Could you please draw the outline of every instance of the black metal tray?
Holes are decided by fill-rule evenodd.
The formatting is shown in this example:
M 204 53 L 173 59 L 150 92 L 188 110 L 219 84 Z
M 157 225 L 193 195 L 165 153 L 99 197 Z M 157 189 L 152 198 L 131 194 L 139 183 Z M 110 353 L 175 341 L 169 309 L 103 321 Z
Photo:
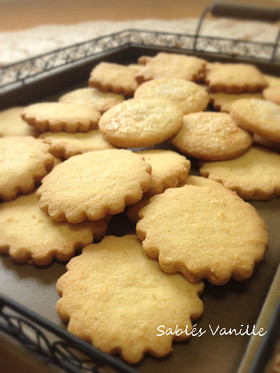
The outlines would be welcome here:
M 158 360 L 147 355 L 141 363 L 133 367 L 126 366 L 119 358 L 115 359 L 97 351 L 89 345 L 70 335 L 65 331 L 66 327 L 56 315 L 55 305 L 59 297 L 55 289 L 56 280 L 65 272 L 65 265 L 57 262 L 45 268 L 40 268 L 28 265 L 18 265 L 12 262 L 9 257 L 1 256 L 0 263 L 0 328 L 22 342 L 45 359 L 71 372 L 92 371 L 137 371 L 145 373 L 152 372 L 181 372 L 204 373 L 213 372 L 232 373 L 237 371 L 250 339 L 250 335 L 237 336 L 233 335 L 223 336 L 210 334 L 209 324 L 214 329 L 218 326 L 228 329 L 233 328 L 251 331 L 256 324 L 280 261 L 280 233 L 279 229 L 280 199 L 276 198 L 264 202 L 258 201 L 252 202 L 267 224 L 270 239 L 268 251 L 262 263 L 257 266 L 251 279 L 240 283 L 233 280 L 223 287 L 216 287 L 207 283 L 202 297 L 205 308 L 204 314 L 197 323 L 197 327 L 208 331 L 201 338 L 193 337 L 182 343 L 174 343 L 174 349 L 168 357 Z M 195 36 L 132 30 L 121 32 L 40 56 L 20 63 L 0 68 L 1 108 L 26 104 L 41 100 L 54 100 L 64 92 L 78 86 L 86 86 L 90 71 L 96 63 L 104 60 L 126 64 L 135 62 L 140 55 L 153 55 L 162 50 L 201 56 L 211 61 L 233 61 L 254 63 L 266 73 L 280 74 L 280 52 L 278 44 L 265 46 L 274 53 L 272 60 L 270 53 L 268 58 L 257 58 L 255 53 L 236 53 L 236 40 L 234 47 L 235 53 L 231 52 L 232 39 L 207 39 L 212 49 L 212 42 L 230 44 L 229 50 L 206 51 L 204 46 L 200 51 L 196 38 L 196 50 L 193 49 Z M 69 353 L 62 353 L 65 364 L 61 364 L 53 344 L 57 346 L 63 345 Z M 27 321 L 34 333 L 26 342 L 22 327 Z M 124 216 L 115 216 L 112 222 L 123 228 L 127 223 Z M 79 351 L 85 353 L 90 360 L 94 359 L 95 363 L 91 366 L 84 364 L 84 359 L 79 359 Z M 48 349 L 42 348 L 41 338 L 45 341 L 45 345 L 52 346 Z M 264 47 L 256 43 L 247 45 L 257 48 Z M 77 347 L 78 355 L 72 349 L 73 345 Z M 16 310 L 17 318 L 12 319 Z M 104 48 L 99 51 L 102 43 Z M 116 234 L 122 234 L 120 229 Z

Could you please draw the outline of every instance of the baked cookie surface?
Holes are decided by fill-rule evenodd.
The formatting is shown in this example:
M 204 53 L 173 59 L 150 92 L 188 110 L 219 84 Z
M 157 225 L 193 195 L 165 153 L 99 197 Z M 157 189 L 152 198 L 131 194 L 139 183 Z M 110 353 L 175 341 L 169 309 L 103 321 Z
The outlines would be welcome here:
M 209 96 L 205 89 L 197 84 L 183 79 L 167 78 L 160 79 L 154 79 L 150 81 L 144 83 L 139 86 L 135 92 L 134 95 L 135 98 L 164 98 L 169 100 L 180 108 L 183 114 L 187 114 L 193 112 L 203 111 L 207 107 L 209 100 Z
M 264 88 L 263 95 L 266 100 L 268 100 L 274 102 L 276 104 L 280 105 L 280 86 L 278 87 L 269 87 L 265 89 Z
M 69 321 L 68 330 L 82 339 L 92 342 L 94 346 L 109 354 L 119 353 L 129 363 L 138 363 L 146 352 L 156 357 L 161 357 L 170 353 L 172 346 L 172 340 L 183 340 L 189 337 L 184 332 L 176 336 L 159 333 L 159 327 L 178 329 L 191 331 L 192 327 L 191 319 L 196 319 L 202 314 L 203 305 L 198 295 L 203 291 L 203 283 L 192 284 L 178 274 L 168 275 L 161 271 L 157 262 L 146 257 L 138 240 L 134 234 L 121 237 L 108 236 L 99 244 L 86 246 L 81 255 L 72 259 L 67 265 L 68 271 L 57 281 L 57 290 L 62 297 L 57 304 L 58 315 L 65 321 Z
M 269 140 L 265 139 L 262 137 L 256 134 L 254 134 L 254 143 L 255 145 L 259 145 L 263 147 L 267 148 L 273 151 L 280 152 L 280 142 L 276 142 Z
M 96 129 L 98 126 L 98 122 L 100 118 L 100 113 L 93 108 L 82 105 L 77 105 L 58 102 L 44 102 L 30 105 L 25 108 L 22 113 L 22 117 L 29 125 L 37 127 L 41 131 L 51 131 L 56 132 L 63 131 L 72 133 L 77 132 L 87 132 L 91 129 Z
M 248 200 L 255 199 L 265 200 L 280 195 L 280 154 L 276 153 L 264 148 L 253 146 L 249 150 L 239 157 L 231 160 L 219 162 L 207 162 L 201 165 L 200 170 L 201 175 L 211 178 L 224 184 L 224 186 L 238 193 L 243 198 Z
M 206 74 L 205 81 L 208 86 L 211 92 L 237 93 L 254 92 L 260 92 L 269 85 L 268 84 L 263 75 L 254 65 L 247 64 L 215 63 L 211 63 L 206 70 Z
M 161 268 L 168 273 L 180 272 L 189 280 L 193 282 L 206 278 L 214 285 L 224 285 L 231 277 L 237 280 L 245 280 L 251 276 L 256 262 L 262 260 L 267 244 L 267 234 L 265 224 L 254 208 L 231 191 L 224 188 L 186 185 L 179 188 L 167 189 L 164 193 L 152 197 L 149 204 L 144 207 L 139 213 L 140 219 L 136 225 L 137 235 L 142 242 L 145 253 L 150 257 L 158 260 Z
M 120 93 L 126 96 L 132 96 L 138 85 L 138 84 L 135 78 L 135 70 L 127 66 L 119 64 L 106 62 L 101 62 L 91 71 L 89 81 L 89 86 L 96 88 L 104 92 L 111 92 L 115 93 L 120 94 Z
M 0 138 L 0 168 L 1 172 L 0 183 L 0 199 L 8 201 L 16 198 L 19 193 L 27 194 L 33 191 L 37 182 L 38 182 L 53 168 L 55 159 L 49 152 L 49 145 L 43 142 L 43 140 L 37 139 L 30 136 L 9 136 Z
M 140 83 L 157 78 L 176 78 L 188 80 L 193 81 L 199 81 L 206 65 L 206 61 L 202 59 L 192 56 L 181 55 L 181 54 L 159 52 L 156 56 L 152 58 L 147 60 L 147 62 L 139 72 L 135 76 L 136 80 Z
M 103 218 L 108 215 L 112 215 L 124 211 L 126 205 L 134 204 L 142 198 L 143 193 L 149 189 L 151 176 L 151 166 L 143 160 L 141 156 L 133 153 L 128 150 L 121 150 L 113 149 L 111 150 L 103 150 L 86 153 L 72 157 L 55 167 L 51 173 L 45 178 L 37 192 L 39 199 L 39 206 L 52 217 L 56 221 L 67 221 L 73 223 L 78 223 L 87 219 L 95 221 Z
M 280 106 L 272 102 L 266 100 L 248 99 L 239 100 L 234 103 L 232 107 L 231 114 L 232 116 L 239 126 L 249 131 L 253 132 L 266 139 L 273 141 L 280 142 Z
M 145 194 L 145 196 L 150 196 L 161 193 L 166 189 L 171 187 L 175 187 L 183 184 L 185 181 L 190 170 L 191 165 L 189 160 L 185 157 L 171 150 L 152 149 L 138 152 L 137 153 L 144 157 L 145 161 L 151 165 L 152 169 L 151 178 L 151 182 L 149 190 Z
M 59 223 L 55 222 L 39 208 L 37 196 L 33 193 L 28 195 L 19 197 L 13 201 L 0 204 L 0 253 L 9 254 L 13 260 L 19 263 L 28 263 L 42 266 L 50 264 L 55 258 L 60 261 L 65 261 L 73 257 L 77 249 L 81 249 L 84 246 L 93 242 L 95 225 L 100 238 L 100 229 L 105 234 L 107 225 L 104 221 L 94 222 L 87 222 L 75 225 L 67 223 Z
M 92 130 L 86 133 L 79 133 L 53 132 L 45 132 L 40 135 L 43 140 L 50 144 L 50 152 L 55 156 L 61 158 L 67 159 L 75 155 L 80 154 L 91 151 L 110 149 L 114 148 L 111 144 L 107 142 L 99 130 Z
M 121 95 L 108 92 L 103 92 L 95 88 L 88 87 L 82 88 L 71 91 L 66 93 L 59 98 L 59 102 L 73 104 L 86 105 L 91 107 L 99 112 L 103 113 L 113 106 L 123 101 L 124 97 Z
M 99 123 L 99 128 L 106 140 L 115 146 L 124 148 L 143 147 L 158 144 L 168 139 L 178 131 L 182 123 L 182 113 L 177 106 L 164 99 L 160 99 L 134 98 L 126 101 L 113 107 L 103 114 Z
M 268 87 L 280 87 L 280 78 L 279 76 L 275 76 L 266 74 L 264 74 L 264 76 L 268 84 Z
M 128 207 L 126 210 L 126 215 L 129 221 L 133 222 L 131 223 L 135 223 L 138 221 L 139 215 L 140 210 L 149 203 L 149 197 L 143 197 L 140 201 L 133 205 L 129 206 Z
M 240 99 L 254 98 L 258 99 L 262 99 L 263 97 L 261 93 L 253 93 L 231 94 L 219 92 L 220 93 L 211 93 L 210 96 L 210 101 L 212 104 L 215 110 L 223 112 L 230 113 L 232 106 L 234 102 Z
M 189 175 L 186 180 L 186 184 L 188 185 L 203 186 L 215 188 L 225 188 L 224 185 L 219 182 L 216 181 L 202 176 L 194 175 Z
M 189 156 L 202 160 L 223 160 L 236 157 L 245 152 L 251 145 L 253 141 L 253 137 L 246 131 L 238 127 L 229 114 L 225 113 L 205 112 L 187 114 L 183 118 L 183 123 L 180 129 L 175 136 L 171 138 L 171 143 L 178 149 Z
M 39 132 L 36 128 L 32 128 L 21 118 L 21 114 L 24 108 L 25 107 L 14 107 L 1 111 L 0 112 L 0 137 L 9 136 L 30 136 L 37 137 Z

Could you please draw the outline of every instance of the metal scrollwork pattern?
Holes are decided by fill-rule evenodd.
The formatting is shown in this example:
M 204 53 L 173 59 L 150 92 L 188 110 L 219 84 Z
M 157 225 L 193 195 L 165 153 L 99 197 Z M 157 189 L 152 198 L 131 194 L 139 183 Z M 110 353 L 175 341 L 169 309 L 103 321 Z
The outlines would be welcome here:
M 187 52 L 201 52 L 234 57 L 238 60 L 239 56 L 253 61 L 258 60 L 268 61 L 276 64 L 280 64 L 280 33 L 274 43 L 269 43 L 253 42 L 224 38 L 202 36 L 197 34 L 195 35 L 137 30 L 125 30 L 120 32 L 100 37 L 81 43 L 60 49 L 26 60 L 16 63 L 0 67 L 0 88 L 12 85 L 19 82 L 24 83 L 26 79 L 34 77 L 40 74 L 44 74 L 67 65 L 82 61 L 94 56 L 98 56 L 101 52 L 111 51 L 123 47 L 128 47 L 132 45 L 171 48 L 180 49 Z
M 113 372 L 119 372 L 136 373 L 135 369 L 95 348 L 88 343 L 83 341 L 47 320 L 29 310 L 12 300 L 4 296 L 0 295 L 0 330 L 17 340 L 24 347 L 36 355 L 44 362 L 53 364 L 63 369 L 68 372 L 77 373 L 85 372 L 104 373 L 108 371 Z

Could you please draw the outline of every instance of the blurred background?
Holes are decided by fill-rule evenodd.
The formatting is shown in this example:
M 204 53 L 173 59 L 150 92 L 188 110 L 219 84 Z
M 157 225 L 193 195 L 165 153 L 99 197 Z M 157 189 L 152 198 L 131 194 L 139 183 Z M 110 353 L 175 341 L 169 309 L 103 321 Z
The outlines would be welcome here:
M 170 20 L 186 18 L 195 18 L 199 17 L 206 6 L 213 2 L 209 0 L 128 0 L 0 0 L 0 31 L 11 31 L 24 29 L 45 24 L 70 24 L 91 21 L 103 20 L 118 21 L 154 18 Z M 257 6 L 280 7 L 280 0 L 231 0 L 230 3 L 246 3 Z

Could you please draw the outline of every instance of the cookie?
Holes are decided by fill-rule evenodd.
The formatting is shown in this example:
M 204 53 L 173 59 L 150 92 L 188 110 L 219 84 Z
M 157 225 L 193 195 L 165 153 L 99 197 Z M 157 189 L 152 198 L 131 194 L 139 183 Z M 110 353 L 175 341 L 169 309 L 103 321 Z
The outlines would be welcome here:
M 203 111 L 207 107 L 209 100 L 209 96 L 205 89 L 197 84 L 192 82 L 181 79 L 169 78 L 162 78 L 160 79 L 154 79 L 150 81 L 144 83 L 139 86 L 136 90 L 134 96 L 136 98 L 165 98 L 169 100 L 180 108 L 184 115 L 193 112 Z
M 145 194 L 146 197 L 161 193 L 166 189 L 172 187 L 176 187 L 184 184 L 185 181 L 190 170 L 191 165 L 189 160 L 187 160 L 185 156 L 180 155 L 176 152 L 170 150 L 153 149 L 149 150 L 141 151 L 137 153 L 144 157 L 144 160 L 151 165 L 152 169 L 151 178 L 151 182 L 149 190 Z
M 31 136 L 36 137 L 39 132 L 37 129 L 31 127 L 21 118 L 21 114 L 24 108 L 25 107 L 12 107 L 14 108 L 7 109 L 0 112 L 0 137 L 7 136 Z
M 188 156 L 203 160 L 213 160 L 211 161 L 230 159 L 238 156 L 245 152 L 251 145 L 253 141 L 252 135 L 238 127 L 229 114 L 225 113 L 207 112 L 200 112 L 188 114 L 183 117 L 183 124 L 181 128 L 173 138 L 171 138 L 171 142 L 175 147 Z
M 89 81 L 89 86 L 100 90 L 104 92 L 112 92 L 118 94 L 122 94 L 126 96 L 132 96 L 138 85 L 138 84 L 135 78 L 135 70 L 130 68 L 127 66 L 114 63 L 105 62 L 101 62 L 91 71 Z
M 40 139 L 36 139 L 30 136 L 10 136 L 6 137 L 0 138 L 0 168 L 1 172 L 0 183 L 0 200 L 8 201 L 16 198 L 19 193 L 27 194 L 33 191 L 36 184 L 54 167 L 54 157 L 49 152 L 49 145 L 45 143 Z
M 64 103 L 76 104 L 81 105 L 86 105 L 102 113 L 106 111 L 113 106 L 123 101 L 124 101 L 124 97 L 121 95 L 108 92 L 102 92 L 99 90 L 94 88 L 86 87 L 87 88 L 82 88 L 74 90 L 65 94 L 60 97 L 58 101 Z
M 202 175 L 223 183 L 225 187 L 235 191 L 243 198 L 247 200 L 253 199 L 264 200 L 280 195 L 280 154 L 276 153 L 264 148 L 254 146 L 241 156 L 232 160 L 221 162 L 207 162 L 200 165 L 200 173 Z
M 193 282 L 206 278 L 209 282 L 215 285 L 222 285 L 226 283 L 232 278 L 239 281 L 247 279 L 252 275 L 255 264 L 263 258 L 267 244 L 267 234 L 265 224 L 253 206 L 243 201 L 238 195 L 227 189 L 190 185 L 186 185 L 179 188 L 171 188 L 162 193 L 151 198 L 150 203 L 139 212 L 139 220 L 136 226 L 137 236 L 142 242 L 145 253 L 151 258 L 158 259 L 161 269 L 168 273 L 180 272 L 189 280 Z
M 46 176 L 37 192 L 39 199 L 39 206 L 52 217 L 56 221 L 67 221 L 71 223 L 78 223 L 87 219 L 95 221 L 103 218 L 108 215 L 112 215 L 124 211 L 126 205 L 137 203 L 142 197 L 143 193 L 149 189 L 151 176 L 151 168 L 149 164 L 145 162 L 141 156 L 133 153 L 128 150 L 121 150 L 113 149 L 111 150 L 104 150 L 86 153 L 72 157 L 58 165 L 54 169 L 50 174 Z
M 173 151 L 169 150 L 152 149 L 150 150 L 141 151 L 137 153 L 143 156 L 146 162 L 150 164 L 152 168 L 150 189 L 145 193 L 143 198 L 137 203 L 128 207 L 126 211 L 127 217 L 131 222 L 136 223 L 138 219 L 138 213 L 145 205 L 149 203 L 149 197 L 153 195 L 161 193 L 167 188 L 180 186 L 184 184 L 189 173 L 191 164 L 186 158 Z
M 140 71 L 140 70 L 142 67 L 142 65 L 138 64 L 129 64 L 128 66 L 129 68 L 134 70 L 135 72 L 135 73 L 139 71 Z
M 146 65 L 147 63 L 152 62 L 150 61 L 154 58 L 152 56 L 148 56 L 142 55 L 144 56 L 140 56 L 137 61 L 138 63 L 138 64 L 142 65 Z
M 186 184 L 188 185 L 203 186 L 215 188 L 220 188 L 224 189 L 225 187 L 221 183 L 211 179 L 204 177 L 196 175 L 189 175 L 186 180 Z M 144 208 L 144 205 L 143 206 Z
M 275 76 L 266 74 L 264 74 L 264 76 L 268 84 L 268 87 L 280 87 L 280 77 Z
M 232 107 L 231 114 L 234 119 L 238 125 L 246 130 L 253 132 L 265 139 L 277 142 L 280 142 L 280 106 L 272 102 L 266 100 L 248 99 L 239 100 L 234 103 Z
M 260 136 L 256 134 L 254 134 L 254 142 L 256 145 L 260 145 L 274 151 L 279 152 L 280 152 L 280 142 L 276 142 L 265 139 Z
M 203 282 L 193 284 L 187 281 L 179 274 L 167 275 L 160 269 L 157 262 L 146 257 L 138 240 L 134 234 L 121 237 L 107 236 L 101 243 L 86 246 L 81 255 L 71 259 L 67 266 L 67 272 L 57 282 L 57 289 L 61 297 L 57 304 L 56 311 L 63 321 L 69 322 L 68 331 L 85 340 L 91 342 L 94 346 L 107 353 L 112 354 L 119 353 L 126 362 L 134 364 L 140 361 L 146 353 L 156 357 L 164 357 L 172 351 L 172 340 L 183 340 L 188 338 L 192 329 L 192 320 L 200 317 L 203 311 L 203 305 L 198 295 L 203 291 Z M 182 329 L 176 336 L 164 332 L 168 329 Z
M 246 64 L 238 64 L 228 63 L 224 64 L 220 63 L 214 63 L 206 69 L 205 83 L 207 84 L 211 92 L 237 93 L 238 94 L 248 92 L 261 92 L 268 84 L 263 75 L 254 65 Z
M 150 146 L 160 143 L 166 140 L 176 133 L 180 129 L 182 122 L 182 113 L 177 106 L 163 99 L 153 99 L 140 98 L 136 99 L 131 99 L 124 102 L 113 107 L 103 114 L 99 123 L 99 128 L 106 140 L 116 147 L 130 148 Z
M 232 106 L 232 104 L 236 101 L 240 99 L 249 98 L 253 98 L 262 99 L 263 97 L 261 93 L 247 93 L 237 94 L 217 93 L 211 93 L 210 96 L 210 102 L 215 110 L 219 111 L 224 112 L 230 113 Z
M 91 222 L 87 222 L 74 225 L 67 223 L 56 223 L 46 214 L 39 208 L 37 196 L 33 193 L 28 195 L 19 197 L 13 201 L 0 204 L 0 253 L 5 254 L 9 254 L 14 261 L 20 263 L 28 263 L 42 266 L 50 264 L 55 259 L 62 261 L 66 261 L 73 257 L 76 251 L 86 245 L 92 243 L 95 236 L 95 229 L 99 239 L 105 235 L 107 227 L 106 221 Z
M 126 209 L 126 213 L 128 220 L 132 222 L 132 223 L 136 223 L 138 221 L 139 215 L 140 210 L 149 203 L 149 197 L 143 197 L 139 202 L 135 204 L 130 206 Z
M 151 80 L 157 78 L 176 78 L 194 81 L 200 80 L 202 72 L 203 72 L 206 65 L 206 61 L 202 59 L 192 56 L 188 56 L 180 54 L 160 52 L 154 57 L 146 63 L 143 67 L 135 76 L 136 80 L 140 84 L 146 81 Z
M 111 149 L 114 147 L 109 143 L 107 142 L 99 130 L 92 130 L 86 133 L 78 133 L 72 134 L 64 132 L 45 132 L 39 136 L 45 141 L 50 144 L 50 152 L 55 156 L 61 158 L 67 159 L 75 155 L 80 154 L 91 151 L 103 150 L 107 149 Z
M 269 87 L 265 89 L 264 88 L 263 95 L 265 99 L 274 102 L 276 104 L 280 105 L 280 87 Z
M 29 125 L 34 126 L 41 131 L 49 131 L 56 132 L 63 131 L 72 133 L 77 132 L 87 132 L 91 129 L 97 129 L 100 117 L 100 113 L 93 108 L 82 105 L 78 105 L 54 102 L 44 102 L 27 106 L 22 113 L 22 117 Z

